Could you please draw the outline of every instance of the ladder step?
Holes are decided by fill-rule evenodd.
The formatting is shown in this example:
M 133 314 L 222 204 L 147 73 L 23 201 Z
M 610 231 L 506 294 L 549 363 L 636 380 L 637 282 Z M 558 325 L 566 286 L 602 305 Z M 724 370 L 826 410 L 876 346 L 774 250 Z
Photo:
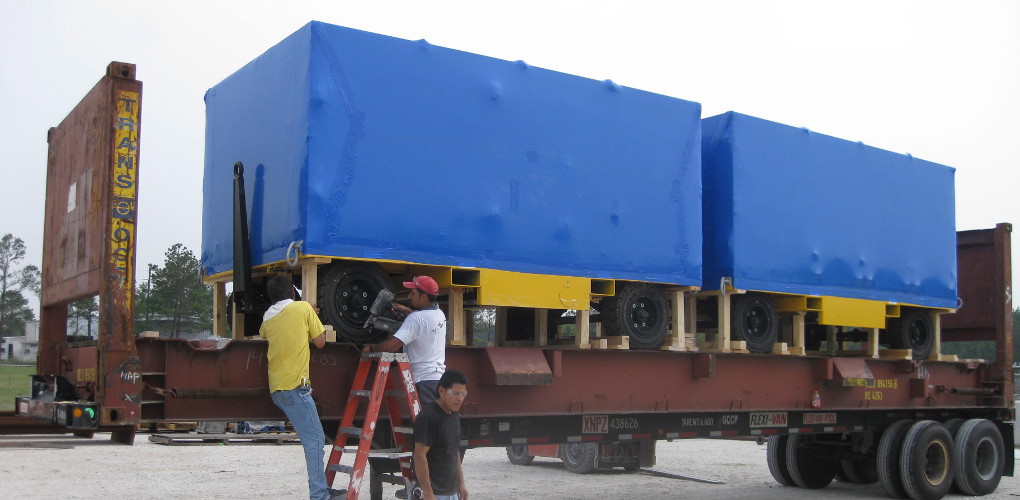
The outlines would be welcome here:
M 393 433 L 409 434 L 413 434 L 413 428 L 411 427 L 404 427 L 396 426 L 392 428 Z
M 344 427 L 340 429 L 340 433 L 350 436 L 360 436 L 364 430 L 362 428 L 352 427 Z
M 330 471 L 349 474 L 353 471 L 353 467 L 347 465 L 335 464 L 328 464 L 326 470 Z
M 376 449 L 370 450 L 368 456 L 371 458 L 389 458 L 393 459 L 406 458 L 413 456 L 413 452 L 405 452 L 395 448 L 391 448 L 387 449 Z M 342 447 L 333 446 L 334 451 L 339 451 L 343 453 L 358 453 L 358 447 Z
M 402 486 L 405 484 L 403 476 L 394 474 L 380 474 L 380 481 L 390 484 Z
M 369 390 L 354 390 L 350 392 L 352 396 L 370 397 L 373 391 Z

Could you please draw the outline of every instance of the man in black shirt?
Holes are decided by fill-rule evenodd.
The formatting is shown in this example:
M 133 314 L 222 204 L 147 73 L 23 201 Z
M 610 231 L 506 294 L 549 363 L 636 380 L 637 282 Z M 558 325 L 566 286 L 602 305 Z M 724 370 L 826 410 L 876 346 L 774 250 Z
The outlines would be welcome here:
M 425 500 L 467 500 L 468 496 L 461 465 L 459 450 L 460 434 L 459 410 L 467 394 L 467 379 L 465 374 L 457 370 L 447 370 L 439 380 L 438 399 L 421 410 L 414 423 L 414 447 L 413 458 L 416 475 Z

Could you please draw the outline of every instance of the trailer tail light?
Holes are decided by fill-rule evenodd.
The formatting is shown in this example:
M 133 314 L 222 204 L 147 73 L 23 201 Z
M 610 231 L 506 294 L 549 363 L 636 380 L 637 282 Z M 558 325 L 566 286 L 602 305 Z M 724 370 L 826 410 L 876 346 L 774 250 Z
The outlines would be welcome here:
M 96 405 L 88 403 L 75 403 L 71 405 L 69 427 L 76 428 L 96 428 L 98 425 L 97 410 Z

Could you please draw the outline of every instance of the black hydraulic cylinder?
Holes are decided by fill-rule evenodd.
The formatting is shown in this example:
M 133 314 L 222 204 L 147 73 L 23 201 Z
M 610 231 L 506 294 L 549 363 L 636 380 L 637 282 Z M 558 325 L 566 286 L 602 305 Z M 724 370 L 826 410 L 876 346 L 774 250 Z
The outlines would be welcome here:
M 244 168 L 242 162 L 238 161 L 234 165 L 234 211 L 233 228 L 233 290 L 234 306 L 238 312 L 249 313 L 253 310 L 254 295 L 252 289 L 251 255 L 248 228 L 248 222 L 244 183 Z

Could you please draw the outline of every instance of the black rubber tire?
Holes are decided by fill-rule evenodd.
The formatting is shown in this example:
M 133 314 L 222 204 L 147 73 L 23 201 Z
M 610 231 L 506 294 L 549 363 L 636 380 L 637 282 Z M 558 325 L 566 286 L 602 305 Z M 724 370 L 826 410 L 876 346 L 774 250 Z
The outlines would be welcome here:
M 837 478 L 839 475 L 839 471 L 841 471 L 847 482 L 854 484 L 872 484 L 879 481 L 877 467 L 874 460 L 841 460 L 839 470 L 837 473 Z
M 952 418 L 943 422 L 943 424 L 950 432 L 954 440 L 954 450 L 957 442 L 956 437 L 959 429 L 965 421 L 963 418 Z M 954 481 L 950 488 L 950 493 L 962 493 L 958 486 L 958 481 Z M 957 471 L 956 478 L 959 474 Z
M 886 331 L 886 340 L 891 348 L 906 349 L 912 349 L 912 357 L 916 360 L 927 359 L 931 352 L 934 342 L 934 333 L 930 315 L 926 310 L 918 309 L 903 309 L 899 318 L 889 320 Z
M 377 342 L 387 337 L 386 333 L 363 327 L 369 315 L 369 310 L 379 291 L 385 289 L 393 292 L 392 282 L 386 272 L 376 264 L 370 263 L 339 261 L 328 266 L 320 276 L 318 294 L 318 304 L 323 322 L 332 325 L 339 336 L 348 341 L 360 344 Z
M 1002 436 L 995 424 L 985 419 L 969 419 L 960 426 L 953 448 L 953 463 L 955 471 L 955 483 L 964 494 L 978 496 L 986 495 L 996 489 L 1000 481 L 1005 463 L 1005 449 Z
M 791 477 L 787 466 L 786 453 L 786 449 L 787 441 L 789 436 L 785 435 L 773 435 L 768 437 L 767 446 L 767 460 L 769 471 L 777 482 L 784 486 L 797 486 Z
M 835 475 L 835 481 L 839 482 L 848 483 L 853 483 L 853 481 L 846 473 L 846 471 L 843 465 L 845 461 L 841 461 L 839 466 L 836 468 Z
M 948 492 L 953 482 L 954 471 L 953 462 L 953 440 L 948 430 L 941 423 L 930 420 L 924 420 L 913 424 L 905 437 L 901 451 L 900 470 L 904 488 L 909 497 L 915 500 L 931 500 L 943 498 Z
M 955 442 L 958 431 L 965 421 L 964 419 L 960 418 L 952 418 L 942 423 L 950 432 L 953 437 Z
M 731 339 L 746 341 L 746 347 L 750 352 L 762 354 L 770 353 L 778 335 L 778 316 L 773 302 L 769 296 L 764 294 L 732 295 L 731 324 Z
M 571 443 L 560 445 L 559 450 L 560 459 L 562 460 L 567 471 L 577 474 L 586 474 L 595 470 L 597 466 L 598 445 L 595 443 Z
M 667 333 L 670 316 L 670 305 L 664 293 L 656 286 L 644 283 L 626 283 L 615 296 L 603 298 L 599 308 L 604 336 L 628 336 L 630 349 L 644 350 L 655 349 L 661 346 Z
M 909 419 L 905 419 L 896 422 L 885 429 L 881 436 L 877 453 L 876 465 L 880 482 L 888 495 L 894 498 L 907 498 L 900 472 L 900 457 L 904 438 L 915 421 Z
M 805 440 L 803 436 L 797 434 L 789 435 L 786 445 L 786 458 L 787 466 L 791 479 L 796 485 L 804 488 L 817 489 L 826 487 L 832 482 L 836 475 L 837 461 L 821 457 L 810 447 L 802 446 Z
M 528 450 L 527 445 L 519 444 L 506 447 L 506 452 L 508 459 L 512 464 L 524 466 L 531 464 L 536 456 L 528 454 Z

